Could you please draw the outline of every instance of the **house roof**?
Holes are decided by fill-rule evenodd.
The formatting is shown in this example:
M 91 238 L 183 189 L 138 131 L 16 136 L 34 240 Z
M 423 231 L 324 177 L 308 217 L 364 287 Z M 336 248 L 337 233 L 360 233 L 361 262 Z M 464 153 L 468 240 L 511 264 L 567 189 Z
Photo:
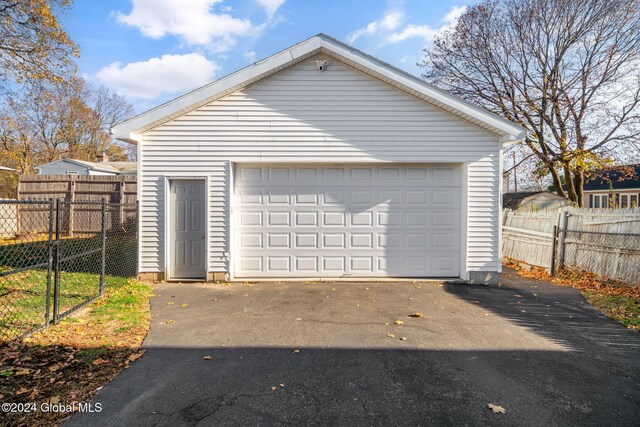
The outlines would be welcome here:
M 546 191 L 537 191 L 533 192 L 519 192 L 507 193 L 503 194 L 503 207 L 506 208 L 515 209 L 523 203 L 530 200 L 534 200 L 538 197 L 543 197 L 547 200 L 551 200 L 555 199 L 559 202 L 566 202 L 565 198 L 553 193 Z
M 273 75 L 296 64 L 319 54 L 323 54 L 342 62 L 362 72 L 477 125 L 500 136 L 502 143 L 511 143 L 523 139 L 526 133 L 525 129 L 503 118 L 425 82 L 419 78 L 375 58 L 324 34 L 319 34 L 247 67 L 127 120 L 115 126 L 112 131 L 115 138 L 128 142 L 137 143 L 140 134 L 197 108 Z
M 602 171 L 599 176 L 590 180 L 586 181 L 583 187 L 583 191 L 593 191 L 608 190 L 612 187 L 614 190 L 635 189 L 640 189 L 640 164 L 633 165 L 623 165 L 634 169 L 634 176 L 630 178 L 620 180 L 626 176 L 617 168 L 613 167 Z
M 95 171 L 113 173 L 130 173 L 135 172 L 137 167 L 136 162 L 96 162 L 74 159 L 67 159 L 58 160 L 35 167 L 38 169 L 42 167 L 60 162 L 67 162 L 83 166 Z

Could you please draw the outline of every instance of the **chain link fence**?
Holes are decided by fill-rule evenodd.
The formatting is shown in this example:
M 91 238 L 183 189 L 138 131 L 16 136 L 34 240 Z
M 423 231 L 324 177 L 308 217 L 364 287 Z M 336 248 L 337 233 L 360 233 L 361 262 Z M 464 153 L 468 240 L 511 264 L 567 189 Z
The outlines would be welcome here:
M 121 284 L 125 279 L 136 275 L 137 261 L 137 205 L 113 204 L 102 201 L 98 202 L 54 200 L 43 201 L 11 200 L 0 200 L 0 342 L 12 340 L 56 322 L 102 295 L 106 286 Z
M 631 284 L 640 284 L 640 234 L 596 232 L 573 230 L 566 230 L 558 229 L 558 242 L 555 257 L 558 261 L 558 269 L 566 268 L 589 272 Z

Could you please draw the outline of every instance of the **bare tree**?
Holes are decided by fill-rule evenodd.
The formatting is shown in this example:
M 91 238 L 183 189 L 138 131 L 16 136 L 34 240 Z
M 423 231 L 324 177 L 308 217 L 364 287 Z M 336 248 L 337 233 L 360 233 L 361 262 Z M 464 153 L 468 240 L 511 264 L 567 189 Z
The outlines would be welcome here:
M 127 160 L 126 148 L 112 138 L 109 132 L 112 126 L 133 114 L 133 107 L 122 97 L 103 88 L 95 89 L 84 80 L 76 78 L 60 83 L 53 83 L 42 81 L 35 81 L 22 91 L 8 94 L 0 111 L 0 155 L 6 159 L 7 166 L 17 167 L 23 173 L 31 173 L 34 166 L 64 157 L 95 161 L 98 155 L 105 151 L 113 160 Z
M 526 127 L 530 132 L 524 143 L 540 160 L 551 175 L 557 192 L 579 205 L 583 205 L 582 185 L 587 174 L 633 149 L 638 152 L 640 136 L 640 25 L 639 4 L 637 0 L 486 0 L 469 8 L 460 18 L 456 26 L 440 35 L 425 51 L 423 63 L 426 79 Z

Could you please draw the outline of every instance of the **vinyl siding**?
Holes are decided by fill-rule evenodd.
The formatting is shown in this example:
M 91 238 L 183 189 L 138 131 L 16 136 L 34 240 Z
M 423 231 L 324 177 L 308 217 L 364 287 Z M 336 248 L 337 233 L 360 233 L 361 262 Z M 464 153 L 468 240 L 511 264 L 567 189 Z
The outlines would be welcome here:
M 47 165 L 40 166 L 38 170 L 39 175 L 65 175 L 69 172 L 76 172 L 80 175 L 88 175 L 89 171 L 87 167 L 71 163 L 64 161 L 58 161 Z
M 316 72 L 314 60 L 326 58 L 321 56 L 300 63 L 265 80 L 206 105 L 142 134 L 140 161 L 141 245 L 140 272 L 164 271 L 164 193 L 166 176 L 205 176 L 209 183 L 209 271 L 229 271 L 231 162 L 377 163 L 382 162 L 415 163 L 467 163 L 468 189 L 468 271 L 500 270 L 498 254 L 500 147 L 497 136 L 330 58 L 328 71 Z

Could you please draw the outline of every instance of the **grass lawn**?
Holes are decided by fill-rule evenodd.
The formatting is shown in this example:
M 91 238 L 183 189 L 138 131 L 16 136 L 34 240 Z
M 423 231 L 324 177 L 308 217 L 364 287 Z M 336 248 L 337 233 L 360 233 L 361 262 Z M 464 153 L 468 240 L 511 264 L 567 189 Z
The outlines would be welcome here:
M 612 280 L 599 277 L 591 273 L 576 271 L 564 270 L 555 276 L 550 276 L 546 270 L 535 266 L 530 270 L 523 269 L 517 261 L 509 260 L 504 262 L 505 266 L 515 269 L 520 276 L 547 281 L 558 285 L 574 287 L 580 291 L 590 304 L 609 317 L 614 319 L 630 329 L 640 331 L 640 286 L 631 286 Z
M 53 326 L 32 335 L 20 342 L 12 342 L 0 348 L 0 401 L 22 403 L 35 402 L 39 405 L 43 403 L 57 403 L 68 405 L 89 400 L 96 391 L 143 354 L 137 351 L 148 330 L 149 324 L 149 299 L 152 291 L 151 286 L 132 279 L 112 278 L 108 282 L 104 298 L 98 299 L 80 311 Z M 60 424 L 69 414 L 37 411 L 32 413 L 8 414 L 0 421 L 0 425 L 48 426 Z
M 40 265 L 39 269 L 31 269 L 0 277 L 0 342 L 15 338 L 39 327 L 45 323 L 47 288 L 48 241 L 34 241 L 0 246 L 0 272 L 33 265 Z M 61 262 L 59 280 L 59 314 L 99 296 L 99 283 L 101 260 L 100 252 Z M 135 235 L 124 237 L 107 239 L 106 263 L 105 268 L 107 275 L 105 279 L 107 284 L 117 286 L 119 281 L 124 281 L 123 277 L 135 276 L 136 256 L 136 248 Z M 94 238 L 75 238 L 62 240 L 60 244 L 61 258 L 63 259 L 92 250 L 101 248 L 101 240 Z M 51 293 L 50 298 L 50 307 L 52 312 L 53 297 Z

